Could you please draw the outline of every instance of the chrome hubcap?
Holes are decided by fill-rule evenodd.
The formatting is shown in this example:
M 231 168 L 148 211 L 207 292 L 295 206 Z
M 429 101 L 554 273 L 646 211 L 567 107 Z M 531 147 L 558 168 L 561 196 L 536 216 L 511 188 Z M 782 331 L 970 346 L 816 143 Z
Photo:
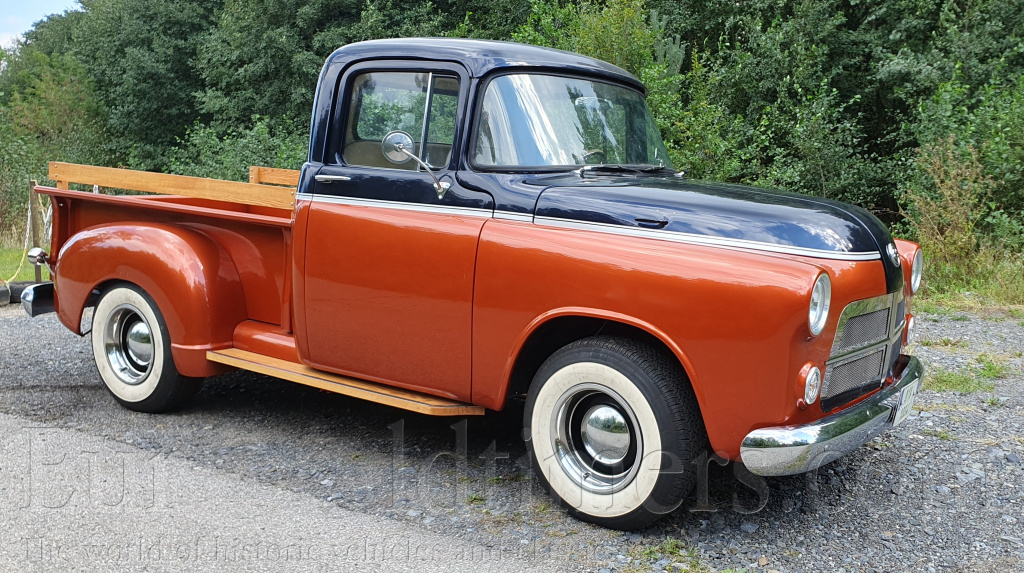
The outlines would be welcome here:
M 143 321 L 137 321 L 129 329 L 126 336 L 127 342 L 127 349 L 129 357 L 139 364 L 148 365 L 152 359 L 153 351 L 153 347 L 150 330 L 148 324 Z
M 111 312 L 103 328 L 104 349 L 108 363 L 115 375 L 125 384 L 134 385 L 140 384 L 151 369 L 154 352 L 151 327 L 138 310 L 133 306 L 125 304 L 117 307 Z
M 628 426 L 624 417 L 618 410 L 611 406 L 602 404 L 594 406 L 584 415 L 581 431 L 581 439 L 586 450 L 596 461 L 607 465 L 611 465 L 621 462 L 628 452 L 630 441 L 630 434 Z
M 594 493 L 607 494 L 621 490 L 631 482 L 639 469 L 642 449 L 642 438 L 634 413 L 622 397 L 605 385 L 588 383 L 573 387 L 565 392 L 556 403 L 553 422 L 556 434 L 553 438 L 557 461 L 564 472 L 579 486 Z

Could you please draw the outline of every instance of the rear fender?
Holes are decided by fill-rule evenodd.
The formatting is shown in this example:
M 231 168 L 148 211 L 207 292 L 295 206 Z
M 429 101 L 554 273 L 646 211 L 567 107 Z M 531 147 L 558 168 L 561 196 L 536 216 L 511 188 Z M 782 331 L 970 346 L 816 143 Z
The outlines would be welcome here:
M 54 269 L 58 316 L 63 324 L 80 335 L 83 311 L 91 301 L 93 291 L 116 282 L 132 283 L 146 291 L 156 303 L 166 322 L 172 343 L 172 352 L 177 369 L 185 376 L 202 377 L 224 372 L 224 367 L 206 360 L 207 350 L 231 346 L 233 329 L 247 317 L 241 282 L 234 265 L 226 251 L 208 236 L 186 228 L 158 223 L 136 223 L 94 227 L 77 233 L 62 247 Z

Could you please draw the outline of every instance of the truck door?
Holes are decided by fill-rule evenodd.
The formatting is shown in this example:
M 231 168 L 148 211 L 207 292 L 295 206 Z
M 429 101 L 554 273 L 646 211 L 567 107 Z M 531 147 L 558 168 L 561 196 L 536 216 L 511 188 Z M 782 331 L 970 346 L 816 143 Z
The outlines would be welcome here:
M 326 161 L 315 177 L 307 228 L 304 305 L 308 359 L 313 367 L 468 401 L 470 397 L 472 301 L 477 244 L 483 224 L 494 214 L 491 195 L 461 188 L 454 178 L 468 94 L 468 78 L 461 67 L 448 64 L 412 69 L 375 63 L 353 67 L 344 74 L 330 129 Z M 382 151 L 382 139 L 395 129 L 407 133 L 413 141 L 412 150 L 447 188 L 440 198 L 432 177 L 414 160 L 394 164 Z

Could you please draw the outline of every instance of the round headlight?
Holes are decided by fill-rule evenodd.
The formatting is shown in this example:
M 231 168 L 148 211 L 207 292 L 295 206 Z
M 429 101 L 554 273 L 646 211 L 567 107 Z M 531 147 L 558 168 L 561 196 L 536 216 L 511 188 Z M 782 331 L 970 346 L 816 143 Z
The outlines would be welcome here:
M 805 380 L 804 397 L 804 402 L 809 405 L 814 403 L 817 399 L 821 388 L 821 377 L 820 370 L 816 367 L 812 367 L 808 372 Z
M 911 276 L 911 285 L 912 293 L 916 293 L 920 287 L 923 270 L 923 249 L 918 249 L 915 255 L 912 263 Z
M 809 312 L 809 329 L 813 335 L 817 335 L 821 333 L 827 320 L 830 305 L 831 291 L 830 279 L 827 274 L 821 274 L 815 282 L 811 294 Z

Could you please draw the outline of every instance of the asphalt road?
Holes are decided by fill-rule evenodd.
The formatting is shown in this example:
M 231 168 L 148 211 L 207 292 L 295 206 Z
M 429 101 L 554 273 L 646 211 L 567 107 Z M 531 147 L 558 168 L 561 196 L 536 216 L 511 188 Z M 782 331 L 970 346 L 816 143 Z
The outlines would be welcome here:
M 116 404 L 98 380 L 87 341 L 70 334 L 51 316 L 30 320 L 16 307 L 0 308 L 0 525 L 0 570 L 217 570 L 626 571 L 749 568 L 765 571 L 1014 571 L 1024 562 L 1024 465 L 1024 361 L 1016 353 L 1024 348 L 1024 328 L 1016 317 L 921 316 L 921 337 L 931 344 L 917 349 L 927 363 L 952 369 L 975 368 L 979 354 L 995 357 L 1008 367 L 992 390 L 965 394 L 923 391 L 919 409 L 904 425 L 851 455 L 812 474 L 765 480 L 765 499 L 733 477 L 733 468 L 709 464 L 707 500 L 690 499 L 685 508 L 643 532 L 619 533 L 578 522 L 550 504 L 529 471 L 515 413 L 464 420 L 425 417 L 247 373 L 233 373 L 209 380 L 191 408 L 169 415 L 131 413 Z

